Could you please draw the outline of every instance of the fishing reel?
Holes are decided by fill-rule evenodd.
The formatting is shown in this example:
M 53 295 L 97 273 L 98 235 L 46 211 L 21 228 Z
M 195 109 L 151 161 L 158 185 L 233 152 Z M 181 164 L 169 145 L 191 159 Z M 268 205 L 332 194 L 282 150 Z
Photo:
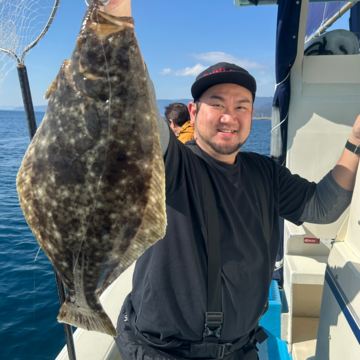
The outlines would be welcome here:
M 98 0 L 98 2 L 100 6 L 104 6 L 108 4 L 110 1 L 111 0 L 102 0 L 104 1 Z M 85 0 L 85 2 L 87 5 L 88 7 L 90 4 L 91 0 L 89 1 L 90 0 Z

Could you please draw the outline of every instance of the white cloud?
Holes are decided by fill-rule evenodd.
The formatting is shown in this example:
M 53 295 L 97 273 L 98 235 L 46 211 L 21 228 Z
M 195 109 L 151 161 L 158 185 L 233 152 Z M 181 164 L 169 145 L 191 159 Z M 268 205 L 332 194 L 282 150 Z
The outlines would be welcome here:
M 185 69 L 177 71 L 175 73 L 176 76 L 196 76 L 204 70 L 206 69 L 206 67 L 199 63 L 193 67 L 186 67 Z
M 275 82 L 274 62 L 264 62 L 260 63 L 246 59 L 240 59 L 230 54 L 227 54 L 223 52 L 207 52 L 209 53 L 196 54 L 192 54 L 191 57 L 199 62 L 194 67 L 187 67 L 179 70 L 175 70 L 168 68 L 164 68 L 159 74 L 181 77 L 188 76 L 195 77 L 210 65 L 220 62 L 224 62 L 233 63 L 244 68 L 249 71 L 256 79 L 258 87 L 258 96 L 270 96 L 273 94 Z
M 244 68 L 248 70 L 249 69 L 260 69 L 264 68 L 264 66 L 256 62 L 250 61 L 246 59 L 240 59 L 230 54 L 227 54 L 223 52 L 207 52 L 209 53 L 197 54 L 193 54 L 193 57 L 198 60 L 206 62 L 211 64 L 215 64 L 219 62 L 226 62 L 235 64 Z
M 205 70 L 206 67 L 201 64 L 198 64 L 193 67 L 187 67 L 184 69 L 176 71 L 174 71 L 170 69 L 163 69 L 161 72 L 160 70 L 160 74 L 165 75 L 184 76 L 196 76 L 204 70 Z
M 165 68 L 167 69 L 164 69 L 161 71 L 160 72 L 161 75 L 166 75 L 171 74 L 174 72 L 169 68 Z
M 223 52 L 207 52 L 209 53 L 196 54 L 192 54 L 192 57 L 203 62 L 211 64 L 215 64 L 219 62 L 224 62 L 233 63 L 244 68 L 248 70 L 262 70 L 266 68 L 266 66 L 256 62 L 245 59 L 240 59 L 230 54 L 227 54 Z M 201 72 L 208 67 L 199 63 L 192 67 L 187 67 L 183 69 L 175 71 L 169 68 L 165 68 L 159 73 L 163 75 L 184 76 L 197 76 Z

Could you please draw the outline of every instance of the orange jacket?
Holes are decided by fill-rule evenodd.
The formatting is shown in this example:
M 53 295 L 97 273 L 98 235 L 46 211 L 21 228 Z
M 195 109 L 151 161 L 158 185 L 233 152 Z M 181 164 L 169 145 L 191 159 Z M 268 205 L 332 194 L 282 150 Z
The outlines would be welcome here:
M 179 133 L 178 138 L 182 143 L 186 143 L 188 141 L 192 140 L 194 136 L 194 126 L 190 124 L 190 121 L 187 121 L 182 127 Z

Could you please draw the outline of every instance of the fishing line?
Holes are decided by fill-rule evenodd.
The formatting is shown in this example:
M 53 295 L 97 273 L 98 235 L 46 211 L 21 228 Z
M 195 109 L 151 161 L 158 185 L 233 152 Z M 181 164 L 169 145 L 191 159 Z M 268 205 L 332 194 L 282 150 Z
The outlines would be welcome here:
M 33 293 L 33 313 L 32 311 L 33 321 L 35 318 L 35 311 L 36 295 L 36 267 L 34 263 L 34 275 L 33 284 L 34 288 Z
M 32 316 L 34 322 L 35 319 L 35 303 L 36 299 L 35 301 L 36 284 L 36 268 L 34 265 L 33 280 L 33 307 Z
M 41 247 L 39 247 L 38 251 L 34 260 L 34 262 L 36 262 L 40 251 L 41 249 Z
M 94 196 L 95 199 L 100 190 L 101 182 L 103 176 L 106 168 L 106 164 L 109 145 L 110 126 L 111 114 L 111 108 L 112 92 L 110 74 L 104 46 L 101 31 L 101 27 L 99 27 L 100 31 L 100 41 L 102 50 L 104 57 L 107 76 L 109 87 L 109 98 L 107 102 L 109 108 L 108 115 L 108 131 L 106 141 L 104 166 L 104 170 L 100 176 L 97 186 L 96 192 Z M 88 229 L 90 221 L 95 211 L 96 204 L 96 200 L 94 200 L 93 208 L 91 213 L 82 239 L 80 245 L 75 262 L 73 269 L 74 273 L 76 268 L 81 250 L 83 244 L 85 239 L 86 233 Z M 101 3 L 101 5 L 106 5 L 110 0 Z M 96 22 L 99 23 L 99 17 Z M 96 13 L 98 18 L 98 12 Z M 86 4 L 88 2 L 85 0 Z
M 32 311 L 33 320 L 35 320 L 35 313 L 36 295 L 36 265 L 34 264 L 34 270 L 33 287 L 34 287 L 33 294 L 33 313 Z M 34 262 L 35 263 L 37 260 L 39 253 L 41 249 L 41 247 L 40 246 L 35 257 Z

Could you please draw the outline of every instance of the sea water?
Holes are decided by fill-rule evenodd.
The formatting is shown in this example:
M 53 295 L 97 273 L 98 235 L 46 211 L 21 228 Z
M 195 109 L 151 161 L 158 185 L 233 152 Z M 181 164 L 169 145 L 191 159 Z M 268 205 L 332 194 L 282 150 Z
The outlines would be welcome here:
M 63 324 L 59 324 L 56 320 L 59 308 L 59 303 L 53 268 L 50 262 L 41 250 L 38 255 L 39 246 L 27 224 L 21 210 L 16 189 L 16 176 L 22 160 L 30 141 L 26 120 L 24 112 L 12 111 L 0 111 L 0 358 L 12 360 L 35 360 L 55 359 L 57 355 L 65 344 L 65 340 Z M 270 132 L 271 122 L 264 120 L 254 120 L 249 138 L 243 147 L 244 151 L 253 151 L 268 156 L 270 151 Z M 35 113 L 38 126 L 45 113 Z

